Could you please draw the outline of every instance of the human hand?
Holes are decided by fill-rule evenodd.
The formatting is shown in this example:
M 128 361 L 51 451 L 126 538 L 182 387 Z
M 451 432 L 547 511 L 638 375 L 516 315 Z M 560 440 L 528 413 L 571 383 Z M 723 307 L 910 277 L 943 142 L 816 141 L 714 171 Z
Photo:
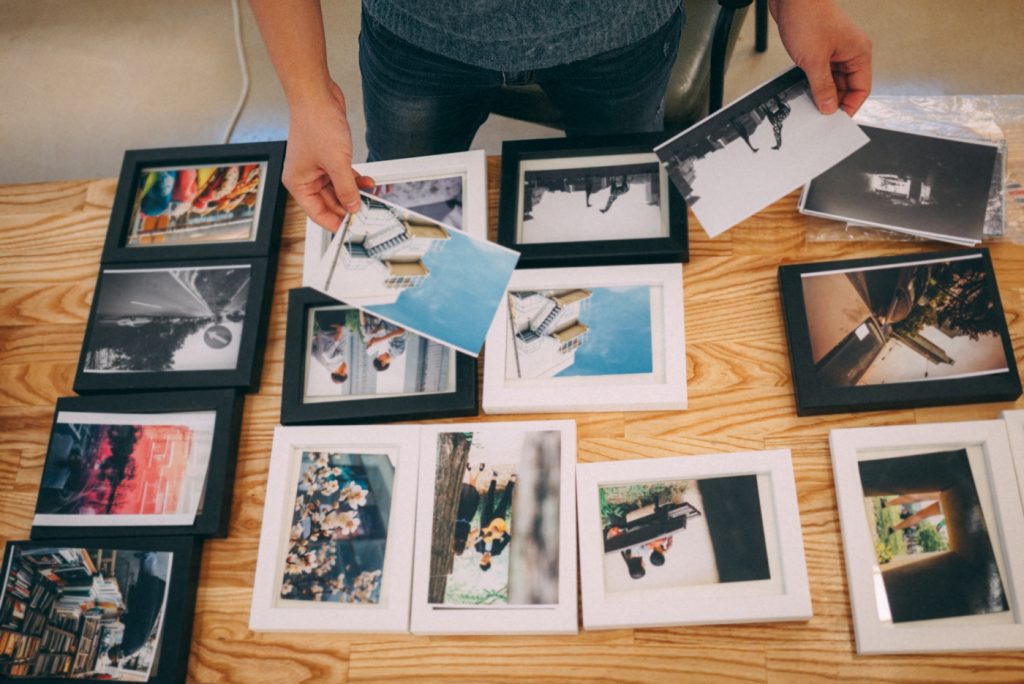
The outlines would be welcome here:
M 289 131 L 289 138 L 282 178 L 282 182 L 305 212 L 319 225 L 331 231 L 337 231 L 346 213 L 358 211 L 361 205 L 359 189 L 371 190 L 375 184 L 373 179 L 359 174 L 352 169 L 352 152 L 351 131 L 347 121 L 344 96 L 340 88 L 331 80 L 328 91 L 321 98 L 307 98 L 292 104 Z
M 830 114 L 840 108 L 852 116 L 866 100 L 871 88 L 871 41 L 832 0 L 769 0 L 769 6 L 778 26 L 782 43 L 796 65 L 804 71 L 809 82 L 813 99 L 822 114 Z

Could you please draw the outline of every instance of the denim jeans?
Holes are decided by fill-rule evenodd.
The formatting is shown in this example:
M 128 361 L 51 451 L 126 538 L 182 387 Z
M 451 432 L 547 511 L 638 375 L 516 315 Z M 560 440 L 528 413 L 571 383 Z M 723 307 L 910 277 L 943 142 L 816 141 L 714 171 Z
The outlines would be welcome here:
M 454 61 L 405 42 L 363 11 L 359 52 L 369 161 L 374 161 L 468 150 L 479 127 L 484 123 L 500 86 L 538 84 L 561 112 L 567 136 L 661 131 L 663 126 L 665 90 L 678 50 L 684 15 L 680 9 L 662 28 L 639 42 L 565 65 L 524 72 L 501 72 Z

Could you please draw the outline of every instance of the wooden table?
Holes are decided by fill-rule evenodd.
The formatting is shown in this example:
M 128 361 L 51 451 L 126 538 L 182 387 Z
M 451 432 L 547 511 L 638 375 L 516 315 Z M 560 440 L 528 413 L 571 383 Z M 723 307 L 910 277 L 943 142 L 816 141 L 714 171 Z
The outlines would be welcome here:
M 795 192 L 738 227 L 711 241 L 691 218 L 691 257 L 684 278 L 689 409 L 683 412 L 615 413 L 567 415 L 578 420 L 579 462 L 782 448 L 792 449 L 814 612 L 808 623 L 733 625 L 581 633 L 572 637 L 439 637 L 359 635 L 252 634 L 247 626 L 272 434 L 279 416 L 287 291 L 300 285 L 305 218 L 294 203 L 288 204 L 261 391 L 246 400 L 229 538 L 205 543 L 189 670 L 191 681 L 261 683 L 423 680 L 466 681 L 784 681 L 822 679 L 869 681 L 1024 681 L 1024 652 L 938 656 L 856 657 L 827 437 L 830 428 L 994 418 L 1011 403 L 797 418 L 775 274 L 780 263 L 921 252 L 935 245 L 875 242 L 808 242 L 807 229 L 814 222 L 797 214 Z M 114 179 L 0 187 L 0 424 L 5 438 L 0 450 L 0 538 L 27 539 L 56 398 L 70 394 L 115 188 Z M 992 248 L 1000 289 L 1018 358 L 1024 350 L 1024 247 L 1000 243 Z M 491 233 L 496 225 L 498 159 L 489 159 Z

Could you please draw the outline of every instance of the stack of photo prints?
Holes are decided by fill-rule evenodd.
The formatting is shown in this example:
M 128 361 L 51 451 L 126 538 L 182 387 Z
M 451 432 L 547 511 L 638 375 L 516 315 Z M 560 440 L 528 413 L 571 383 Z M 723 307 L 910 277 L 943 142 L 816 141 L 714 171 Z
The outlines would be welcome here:
M 284 142 L 130 151 L 125 155 L 74 385 L 80 396 L 57 399 L 29 541 L 7 543 L 0 580 L 0 679 L 179 682 L 186 678 L 202 538 L 226 538 L 245 391 L 258 390 L 285 197 L 280 181 L 284 155 Z

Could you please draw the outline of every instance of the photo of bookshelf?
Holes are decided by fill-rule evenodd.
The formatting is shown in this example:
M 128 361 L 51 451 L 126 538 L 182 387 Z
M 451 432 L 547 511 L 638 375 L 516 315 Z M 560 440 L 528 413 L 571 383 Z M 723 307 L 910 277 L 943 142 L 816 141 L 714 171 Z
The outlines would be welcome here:
M 148 681 L 156 661 L 165 613 L 167 591 L 173 554 L 169 552 L 35 546 L 31 547 L 12 546 L 7 555 L 0 598 L 0 678 L 103 679 L 118 681 Z

